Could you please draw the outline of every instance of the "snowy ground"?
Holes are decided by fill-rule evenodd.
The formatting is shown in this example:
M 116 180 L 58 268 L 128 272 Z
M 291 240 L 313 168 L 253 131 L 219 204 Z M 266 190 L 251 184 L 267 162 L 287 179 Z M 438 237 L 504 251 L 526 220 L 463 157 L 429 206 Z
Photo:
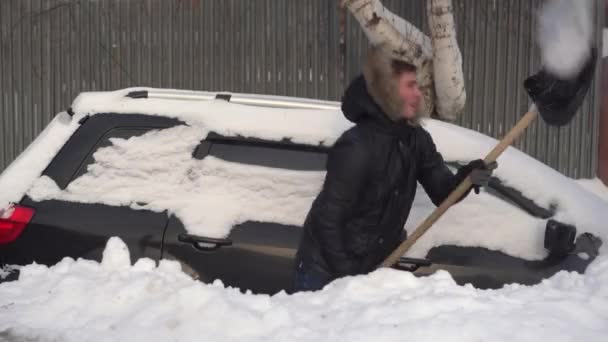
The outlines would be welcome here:
M 439 272 L 429 278 L 417 278 L 408 273 L 383 269 L 368 275 L 338 280 L 319 292 L 288 295 L 281 293 L 274 296 L 243 294 L 234 289 L 225 288 L 218 282 L 209 286 L 192 280 L 180 271 L 178 263 L 162 262 L 158 267 L 149 259 L 138 260 L 132 267 L 126 246 L 118 239 L 110 239 L 102 262 L 66 259 L 52 267 L 30 265 L 22 268 L 19 281 L 0 284 L 0 341 L 201 341 L 404 341 L 538 341 L 542 339 L 554 341 L 605 341 L 608 334 L 608 256 L 602 255 L 591 265 L 585 275 L 563 272 L 536 286 L 509 285 L 499 290 L 478 290 L 468 286 L 457 286 L 447 273 Z M 608 191 L 596 180 L 578 181 L 586 188 L 607 199 Z
M 370 275 L 339 280 L 317 293 L 303 293 L 290 296 L 283 293 L 273 296 L 242 294 L 236 290 L 224 288 L 221 284 L 207 285 L 192 280 L 182 273 L 176 263 L 162 262 L 157 268 L 151 260 L 140 260 L 130 267 L 128 252 L 119 239 L 110 240 L 102 263 L 83 260 L 75 261 L 67 259 L 50 268 L 33 264 L 24 268 L 19 281 L 0 284 L 0 340 L 19 341 L 207 341 L 509 341 L 605 341 L 608 331 L 608 261 L 606 256 L 593 264 L 585 275 L 561 273 L 537 286 L 508 286 L 500 290 L 486 291 L 456 285 L 447 273 L 440 272 L 428 278 L 417 278 L 405 272 L 381 270 Z

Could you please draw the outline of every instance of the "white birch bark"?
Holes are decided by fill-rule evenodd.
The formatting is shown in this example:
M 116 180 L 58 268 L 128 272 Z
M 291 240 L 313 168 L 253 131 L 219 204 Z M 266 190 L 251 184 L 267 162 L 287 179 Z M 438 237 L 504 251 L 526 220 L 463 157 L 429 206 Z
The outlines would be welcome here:
M 466 100 L 466 92 L 462 64 L 462 56 L 458 45 L 453 14 L 452 0 L 427 0 L 427 12 L 433 50 L 433 81 L 436 95 L 435 100 L 435 108 L 440 117 L 450 120 L 456 119 L 457 115 L 461 113 L 465 106 Z

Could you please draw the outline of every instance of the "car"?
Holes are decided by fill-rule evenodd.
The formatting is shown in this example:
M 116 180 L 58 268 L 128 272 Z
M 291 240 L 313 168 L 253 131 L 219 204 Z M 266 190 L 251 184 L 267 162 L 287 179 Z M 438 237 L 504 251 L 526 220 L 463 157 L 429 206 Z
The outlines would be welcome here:
M 112 92 L 84 93 L 77 97 L 70 109 L 58 115 L 31 145 L 0 176 L 0 263 L 5 266 L 35 263 L 51 265 L 66 257 L 100 260 L 108 238 L 118 236 L 128 245 L 132 258 L 176 259 L 188 275 L 205 282 L 220 280 L 226 285 L 258 293 L 290 292 L 294 260 L 304 218 L 323 181 L 327 153 L 336 138 L 353 124 L 344 119 L 336 102 L 274 96 L 140 88 L 130 88 Z M 599 253 L 606 203 L 556 171 L 511 147 L 499 160 L 499 166 L 486 189 L 454 206 L 394 267 L 423 277 L 438 270 L 447 270 L 457 283 L 495 289 L 509 283 L 535 284 L 562 270 L 583 272 Z M 452 124 L 426 118 L 424 124 L 451 168 L 480 157 L 496 142 L 492 138 Z M 406 229 L 409 233 L 434 207 L 420 187 Z M 17 270 L 4 281 L 17 277 Z

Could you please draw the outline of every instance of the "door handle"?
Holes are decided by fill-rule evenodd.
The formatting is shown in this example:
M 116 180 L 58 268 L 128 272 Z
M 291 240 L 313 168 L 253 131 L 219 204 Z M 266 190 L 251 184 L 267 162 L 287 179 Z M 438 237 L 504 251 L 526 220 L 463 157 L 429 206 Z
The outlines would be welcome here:
M 421 259 L 405 257 L 401 257 L 397 263 L 392 267 L 401 270 L 411 272 L 415 272 L 418 268 L 423 267 L 428 267 L 432 264 L 430 260 L 425 259 Z
M 191 244 L 195 249 L 202 251 L 214 251 L 224 246 L 231 246 L 233 241 L 229 239 L 213 238 L 205 237 L 189 234 L 178 234 L 178 241 L 185 243 Z

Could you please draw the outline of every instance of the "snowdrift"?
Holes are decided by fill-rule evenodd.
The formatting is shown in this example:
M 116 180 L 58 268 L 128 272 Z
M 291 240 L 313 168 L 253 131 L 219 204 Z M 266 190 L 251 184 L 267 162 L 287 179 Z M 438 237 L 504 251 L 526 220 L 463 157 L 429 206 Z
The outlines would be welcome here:
M 126 245 L 116 238 L 109 240 L 101 263 L 85 260 L 66 259 L 52 267 L 30 265 L 22 268 L 19 281 L 0 284 L 0 340 L 19 341 L 60 341 L 64 342 L 107 341 L 293 341 L 530 341 L 605 341 L 608 331 L 608 259 L 602 256 L 590 267 L 585 275 L 561 273 L 534 287 L 511 285 L 499 290 L 477 290 L 469 286 L 458 286 L 445 271 L 426 278 L 417 278 L 409 273 L 384 269 L 368 275 L 338 280 L 319 292 L 288 295 L 281 293 L 274 296 L 243 294 L 234 289 L 226 289 L 218 282 L 208 285 L 194 281 L 181 272 L 177 263 L 163 260 L 157 268 L 152 260 L 142 259 L 131 265 Z

